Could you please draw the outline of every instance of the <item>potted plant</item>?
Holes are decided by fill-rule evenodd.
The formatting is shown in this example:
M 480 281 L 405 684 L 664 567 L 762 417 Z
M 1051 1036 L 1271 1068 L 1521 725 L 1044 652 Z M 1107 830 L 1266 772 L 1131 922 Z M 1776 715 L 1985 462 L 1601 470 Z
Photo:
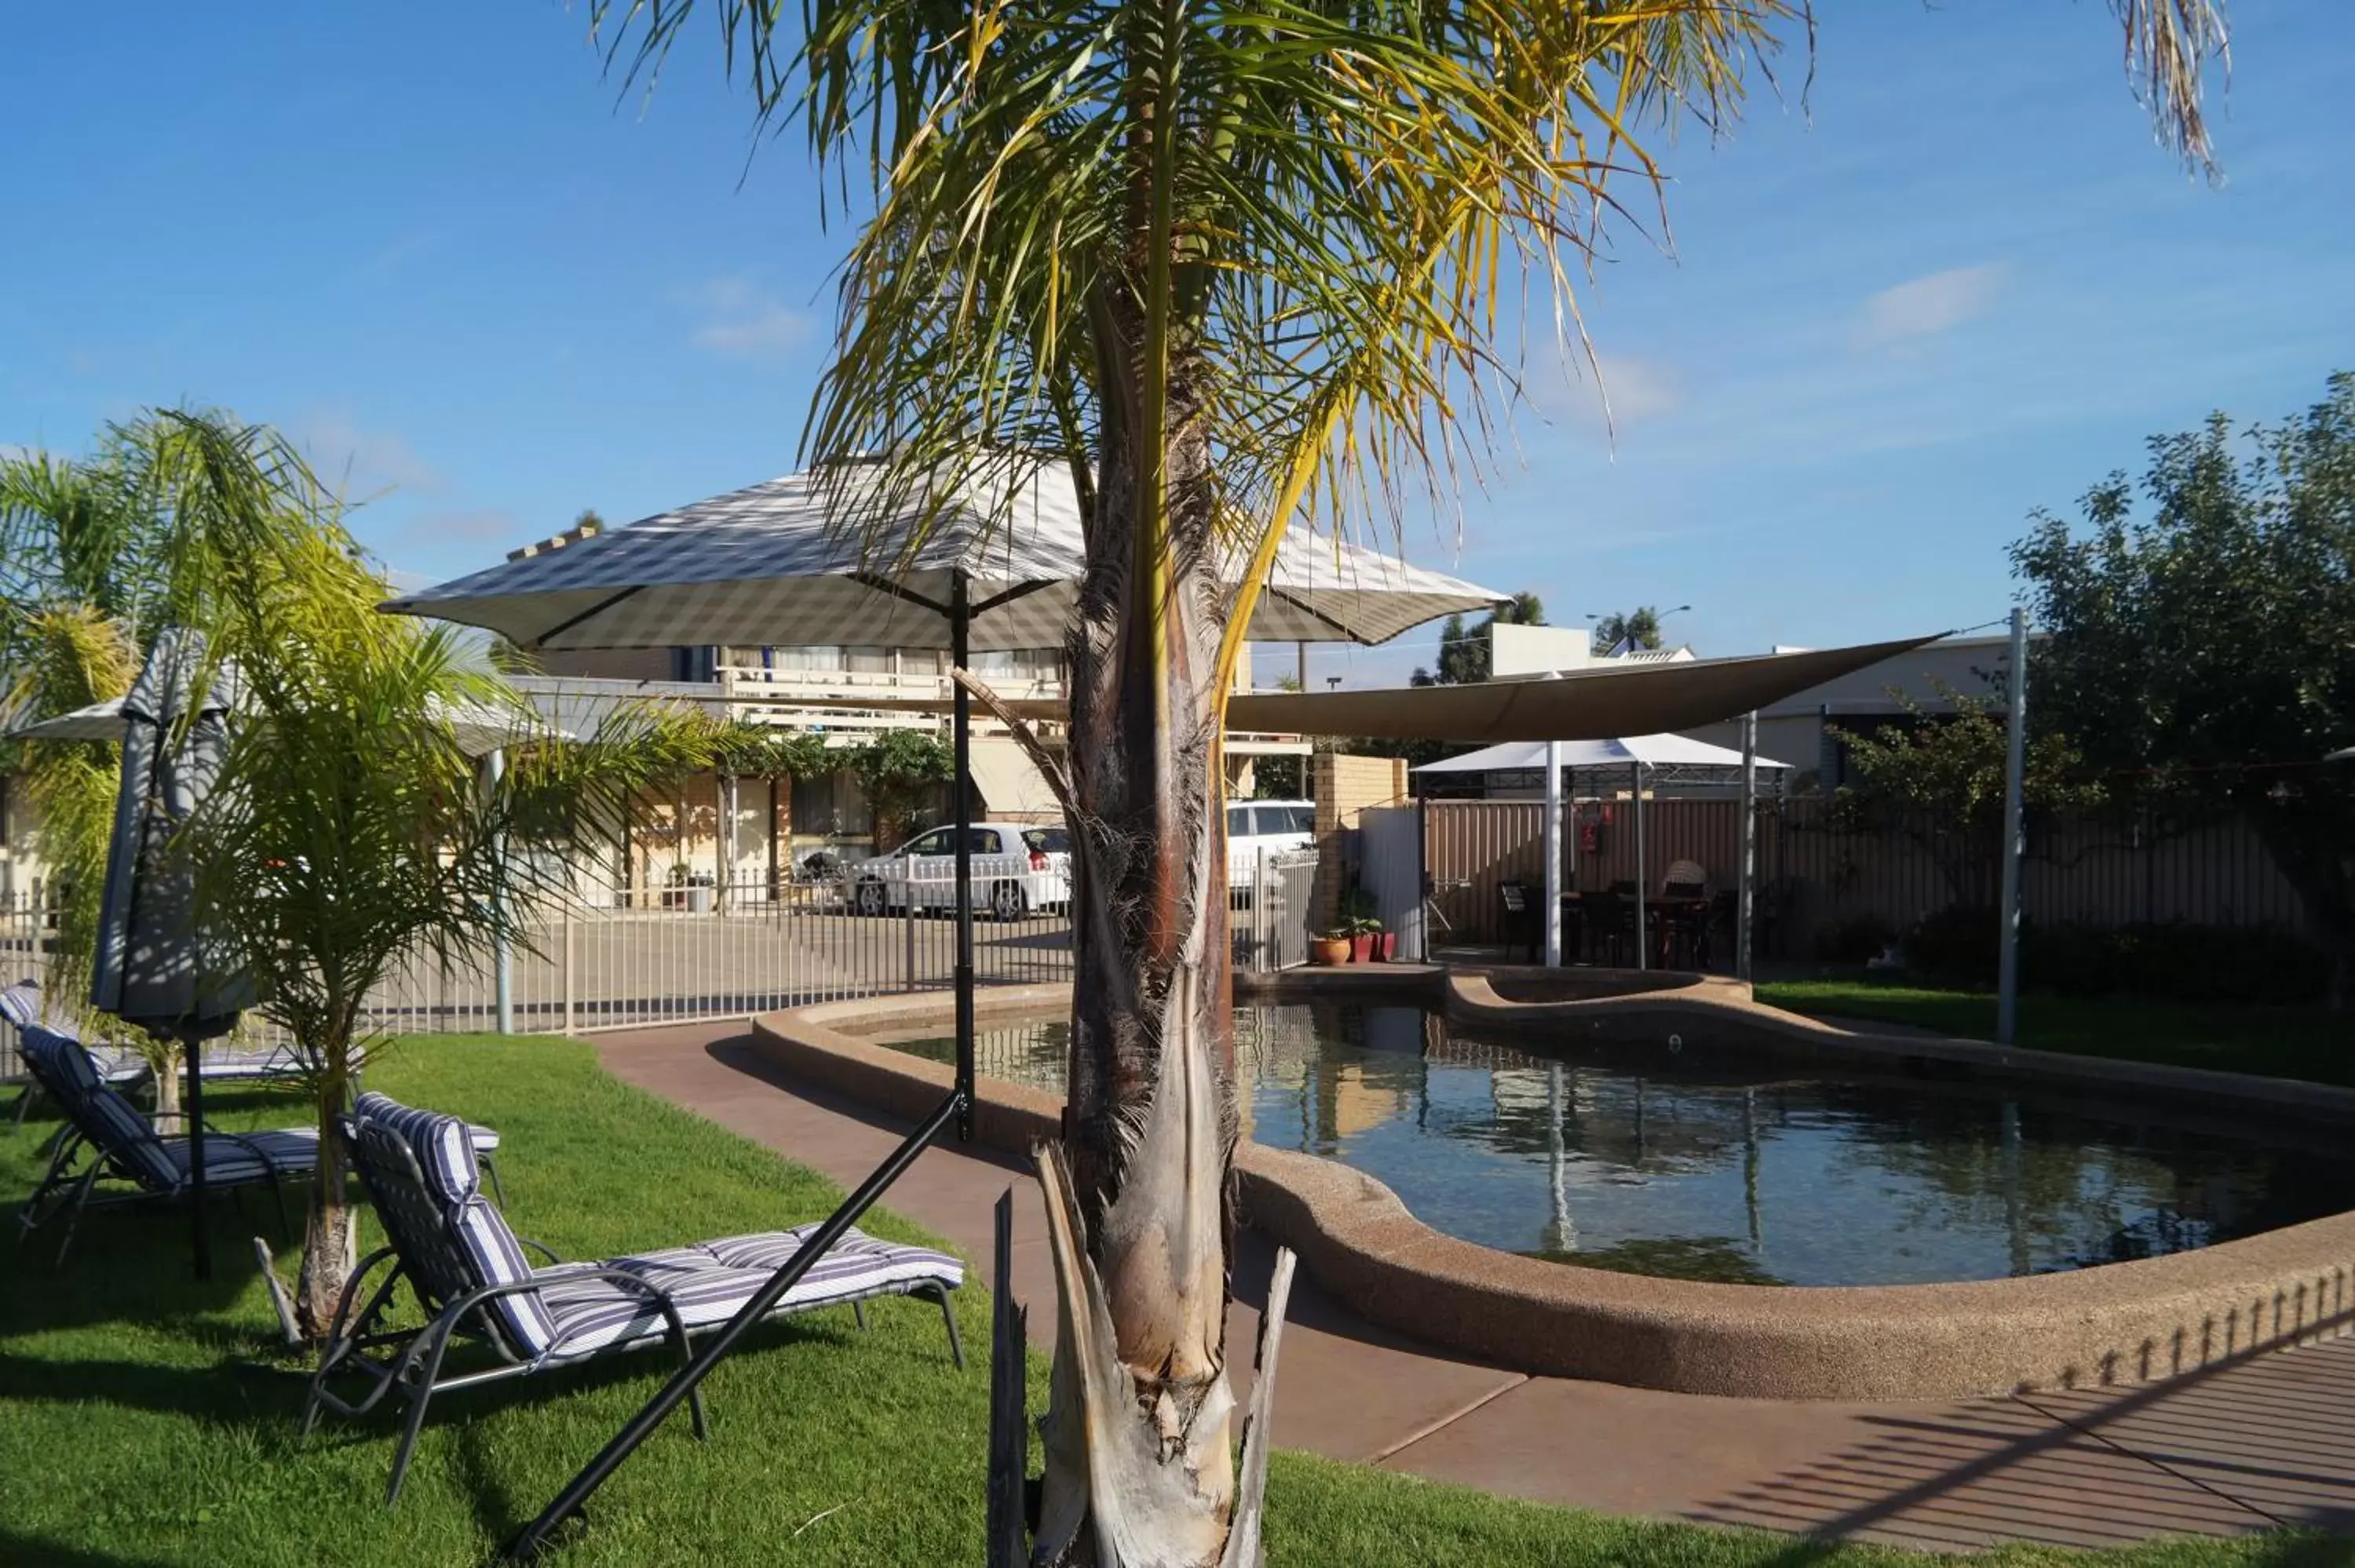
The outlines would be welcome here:
M 690 869 L 687 862 L 681 860 L 673 862 L 666 874 L 666 886 L 662 895 L 661 903 L 665 908 L 682 908 L 687 906 L 687 889 L 689 880 Z
M 1345 930 L 1337 929 L 1310 938 L 1309 945 L 1309 959 L 1312 965 L 1322 967 L 1335 966 L 1348 961 L 1351 954 L 1351 939 Z
M 1350 960 L 1358 962 L 1388 961 L 1393 939 L 1378 916 L 1375 899 L 1361 887 L 1353 886 L 1343 897 L 1340 909 L 1341 920 L 1334 934 L 1348 941 Z

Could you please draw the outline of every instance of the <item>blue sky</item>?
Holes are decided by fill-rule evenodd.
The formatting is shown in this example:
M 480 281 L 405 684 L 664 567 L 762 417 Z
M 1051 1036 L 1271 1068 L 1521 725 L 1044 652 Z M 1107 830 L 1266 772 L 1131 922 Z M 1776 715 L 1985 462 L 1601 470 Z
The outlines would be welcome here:
M 1503 589 L 1537 588 L 1557 622 L 1642 602 L 1694 605 L 1669 628 L 1715 654 L 1987 622 L 2010 602 L 2004 550 L 2034 504 L 2062 508 L 2110 469 L 2139 466 L 2142 439 L 2218 408 L 2273 418 L 2314 401 L 2329 370 L 2355 366 L 2355 167 L 2339 98 L 2355 17 L 2343 0 L 2242 0 L 2230 92 L 2214 105 L 2226 185 L 2211 190 L 2158 151 L 2119 73 L 2115 27 L 2096 0 L 1980 0 L 1949 6 L 1827 0 L 1807 104 L 1761 96 L 1730 142 L 1689 135 L 1666 149 L 1675 254 L 1623 229 L 1582 298 L 1618 422 L 1606 440 L 1592 380 L 1550 371 L 1492 481 L 1452 515 L 1412 522 L 1406 552 Z M 289 429 L 366 504 L 357 530 L 395 569 L 435 578 L 472 569 L 592 506 L 619 522 L 789 470 L 825 343 L 828 271 L 845 239 L 820 228 L 816 186 L 792 137 L 751 154 L 750 111 L 698 36 L 648 103 L 603 78 L 577 6 L 424 3 L 397 7 L 262 6 L 38 8 L 15 17 L 0 69 L 12 219 L 0 256 L 0 443 L 80 450 L 101 422 L 159 402 L 216 403 Z M 1428 630 L 1385 652 L 1318 653 L 1317 671 L 1380 682 L 1431 656 Z

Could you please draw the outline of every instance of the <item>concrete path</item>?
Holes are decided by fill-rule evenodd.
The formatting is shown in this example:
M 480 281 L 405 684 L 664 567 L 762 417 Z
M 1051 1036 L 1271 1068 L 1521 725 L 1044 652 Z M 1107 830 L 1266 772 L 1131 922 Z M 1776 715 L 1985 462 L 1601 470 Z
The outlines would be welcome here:
M 1627 1514 L 1754 1526 L 1932 1549 L 1965 1549 L 2013 1540 L 2094 1548 L 2164 1534 L 2233 1535 L 2292 1524 L 2355 1530 L 2355 1339 L 2259 1356 L 2151 1389 L 2046 1394 L 1932 1405 L 1750 1401 L 1676 1394 L 1507 1372 L 1417 1344 L 1362 1321 L 1301 1276 L 1295 1286 L 1275 1431 L 1279 1445 L 1525 1498 Z M 851 1186 L 904 1136 L 905 1124 L 793 1083 L 751 1054 L 738 1024 L 612 1033 L 597 1039 L 602 1061 L 615 1074 Z M 1037 1341 L 1052 1339 L 1055 1306 L 1036 1183 L 1007 1160 L 953 1146 L 930 1149 L 883 1200 L 887 1206 L 942 1234 L 979 1261 L 992 1255 L 992 1204 L 1010 1184 L 1018 1198 L 1013 1280 Z M 1271 1247 L 1247 1232 L 1239 1257 L 1229 1344 L 1247 1362 L 1268 1277 Z M 1249 1367 L 1241 1365 L 1236 1397 L 1248 1399 Z

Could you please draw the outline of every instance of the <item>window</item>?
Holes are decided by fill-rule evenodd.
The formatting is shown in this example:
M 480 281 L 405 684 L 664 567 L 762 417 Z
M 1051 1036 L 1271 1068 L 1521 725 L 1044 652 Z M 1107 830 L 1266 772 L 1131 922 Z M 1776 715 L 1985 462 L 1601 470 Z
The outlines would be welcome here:
M 907 845 L 905 853 L 911 856 L 948 855 L 954 853 L 952 834 L 946 830 L 934 830 L 918 837 Z
M 1240 838 L 1252 836 L 1251 807 L 1231 804 L 1227 810 L 1227 832 L 1230 838 Z
M 996 831 L 986 829 L 972 829 L 970 832 L 970 853 L 975 855 L 994 855 L 1001 853 L 1002 837 Z
M 1313 808 L 1295 806 L 1274 806 L 1262 805 L 1254 808 L 1257 822 L 1257 832 L 1263 835 L 1314 833 Z
M 1070 833 L 1063 828 L 1026 829 L 1022 836 L 1027 848 L 1035 852 L 1049 853 L 1068 853 L 1071 847 Z
M 791 780 L 791 827 L 796 835 L 856 835 L 872 832 L 874 824 L 871 811 L 855 779 L 846 772 L 836 771 L 809 778 L 796 776 Z

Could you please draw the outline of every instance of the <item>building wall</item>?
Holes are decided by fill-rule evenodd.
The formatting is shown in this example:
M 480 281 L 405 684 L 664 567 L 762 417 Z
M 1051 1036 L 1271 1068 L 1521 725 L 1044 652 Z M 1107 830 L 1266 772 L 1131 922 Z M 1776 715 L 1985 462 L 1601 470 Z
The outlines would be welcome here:
M 21 777 L 0 772 L 0 907 L 30 899 L 37 883 L 46 875 L 45 869 L 29 846 L 30 813 Z

